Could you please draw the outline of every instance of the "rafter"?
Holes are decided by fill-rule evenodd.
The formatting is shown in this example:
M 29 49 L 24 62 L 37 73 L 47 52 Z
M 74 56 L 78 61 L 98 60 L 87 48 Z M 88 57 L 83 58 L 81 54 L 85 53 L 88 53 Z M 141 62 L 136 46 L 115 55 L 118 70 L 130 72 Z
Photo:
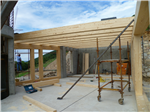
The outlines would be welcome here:
M 108 46 L 118 35 L 133 18 L 134 17 L 127 17 L 129 18 L 125 18 L 110 20 L 102 21 L 87 23 L 75 25 L 67 26 L 56 28 L 49 29 L 31 32 L 20 34 L 15 35 L 15 46 L 19 46 L 17 48 L 21 47 L 24 43 L 27 48 L 31 48 L 27 45 L 37 45 L 35 46 L 45 45 L 50 46 L 48 45 L 57 46 L 64 46 L 77 48 L 96 47 L 95 45 L 96 43 L 96 38 L 100 39 L 99 40 L 99 45 L 100 43 L 102 47 Z M 133 25 L 132 23 L 127 30 L 121 35 L 122 43 L 126 45 L 127 40 L 128 41 L 130 42 L 131 40 Z
M 127 18 L 116 19 L 112 20 L 102 21 L 87 23 L 74 25 L 61 27 L 49 29 L 37 31 L 25 33 L 16 35 L 15 38 L 15 40 L 20 40 L 31 38 L 35 38 L 47 36 L 59 35 L 66 34 L 78 33 L 83 32 L 81 33 L 86 32 L 101 30 L 106 30 L 118 28 L 122 28 L 126 26 L 129 22 L 130 21 L 134 18 L 133 17 L 129 17 Z M 132 23 L 131 27 L 133 25 Z
M 118 37 L 116 36 L 120 33 L 109 33 L 107 34 L 100 34 L 102 35 L 98 34 L 84 35 L 85 36 L 77 35 L 72 37 L 70 36 L 60 36 L 58 39 L 57 37 L 52 39 L 48 37 L 44 37 L 39 39 L 30 39 L 18 41 L 15 41 L 15 43 L 19 43 L 30 42 L 36 42 L 47 41 L 45 42 L 50 41 L 48 42 L 52 41 L 50 42 L 58 41 L 67 40 L 65 41 L 72 40 L 78 40 L 83 39 L 87 38 L 85 39 L 90 38 L 88 39 L 93 38 L 98 38 L 99 37 L 100 38 L 101 36 L 101 39 L 105 38 L 103 39 L 107 38 Z M 125 33 L 121 36 L 131 36 L 132 34 L 132 32 L 123 32 Z

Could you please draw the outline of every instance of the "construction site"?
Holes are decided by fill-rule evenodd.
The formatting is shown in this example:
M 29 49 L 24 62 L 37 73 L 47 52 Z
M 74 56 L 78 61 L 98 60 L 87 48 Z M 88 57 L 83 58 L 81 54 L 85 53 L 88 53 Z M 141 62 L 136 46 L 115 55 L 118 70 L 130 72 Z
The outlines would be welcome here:
M 1 111 L 13 111 L 26 112 L 30 111 L 35 112 L 39 111 L 44 112 L 87 111 L 121 111 L 150 112 L 150 0 L 144 1 L 140 0 L 136 2 L 135 16 L 122 18 L 106 18 L 99 21 L 66 26 L 59 27 L 23 33 L 14 33 L 13 24 L 13 10 L 18 1 L 1 1 Z M 26 57 L 26 60 L 22 62 L 21 57 Z

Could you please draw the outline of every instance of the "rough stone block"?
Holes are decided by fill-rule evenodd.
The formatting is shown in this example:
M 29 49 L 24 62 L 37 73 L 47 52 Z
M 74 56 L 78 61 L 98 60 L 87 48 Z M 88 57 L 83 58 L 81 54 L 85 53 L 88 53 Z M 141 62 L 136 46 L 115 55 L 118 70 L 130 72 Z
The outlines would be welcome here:
M 145 64 L 146 66 L 150 66 L 150 61 L 146 61 Z
M 143 66 L 143 68 L 149 68 L 147 66 Z
M 144 53 L 144 57 L 147 56 L 147 53 Z
M 144 49 L 144 53 L 146 53 L 150 51 L 148 49 Z
M 145 77 L 147 77 L 147 73 L 145 73 L 141 74 Z
M 142 42 L 145 44 L 146 44 L 149 42 L 147 41 Z
M 144 47 L 149 45 L 150 44 L 146 43 L 145 42 Z
M 147 68 L 143 71 L 148 72 L 150 70 Z
M 147 72 L 147 77 L 150 77 L 150 72 Z

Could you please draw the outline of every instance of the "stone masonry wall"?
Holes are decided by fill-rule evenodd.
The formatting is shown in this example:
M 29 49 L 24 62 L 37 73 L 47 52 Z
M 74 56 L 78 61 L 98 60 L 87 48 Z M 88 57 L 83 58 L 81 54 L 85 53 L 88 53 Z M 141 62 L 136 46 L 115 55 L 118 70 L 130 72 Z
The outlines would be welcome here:
M 144 60 L 143 59 L 143 52 L 142 55 L 142 61 L 144 61 L 143 63 L 142 70 L 144 78 L 145 77 L 150 77 L 150 34 L 146 34 L 145 33 L 143 42 L 144 52 Z M 141 43 L 141 48 L 142 46 L 142 41 Z

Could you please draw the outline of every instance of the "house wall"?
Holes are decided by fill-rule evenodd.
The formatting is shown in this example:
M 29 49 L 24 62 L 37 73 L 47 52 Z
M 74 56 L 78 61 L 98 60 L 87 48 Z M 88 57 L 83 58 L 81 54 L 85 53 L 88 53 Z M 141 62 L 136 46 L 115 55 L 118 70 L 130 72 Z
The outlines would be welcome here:
M 146 34 L 143 41 L 143 47 L 144 57 L 142 52 L 142 62 L 143 60 L 142 66 L 143 64 L 142 69 L 142 73 L 144 77 L 150 77 L 150 35 L 148 34 Z
M 5 37 L 6 39 L 7 37 L 7 43 L 8 41 L 7 45 L 7 49 L 5 49 L 9 52 L 5 53 L 8 55 L 8 79 L 9 93 L 11 95 L 16 93 L 15 86 L 15 76 L 14 61 L 14 35 L 13 31 L 14 32 L 12 28 L 6 25 L 4 25 L 2 29 L 1 36 Z M 6 74 L 2 74 L 0 75 L 4 75 Z
M 77 74 L 77 65 L 78 53 L 78 49 L 67 47 L 61 46 L 60 49 L 60 53 L 61 67 L 61 78 L 64 78 L 68 76 Z M 72 53 L 71 63 L 72 62 L 73 62 L 72 66 L 73 70 L 72 69 L 73 72 L 69 74 L 66 73 L 66 51 L 71 51 Z
M 82 73 L 82 67 L 83 53 L 89 53 L 89 66 L 92 65 L 97 58 L 97 51 L 96 53 L 97 48 L 81 48 L 83 49 L 79 49 L 79 73 Z M 102 73 L 102 70 L 105 69 L 109 72 L 111 71 L 111 63 L 107 62 L 108 63 L 101 63 L 100 66 L 100 73 Z M 119 46 L 116 46 L 112 47 L 112 58 L 115 59 L 119 59 L 119 49 L 118 51 Z M 122 50 L 121 53 L 122 59 L 127 58 L 127 46 L 122 46 Z M 105 60 L 110 59 L 110 49 L 102 56 L 101 60 Z M 99 47 L 99 57 L 103 51 L 104 53 L 104 50 L 107 48 L 105 47 Z M 113 73 L 116 73 L 117 69 L 116 71 L 117 64 L 116 66 L 116 62 L 114 62 L 112 67 L 113 69 Z M 95 70 L 96 65 L 94 65 L 90 70 L 89 74 L 93 74 Z

